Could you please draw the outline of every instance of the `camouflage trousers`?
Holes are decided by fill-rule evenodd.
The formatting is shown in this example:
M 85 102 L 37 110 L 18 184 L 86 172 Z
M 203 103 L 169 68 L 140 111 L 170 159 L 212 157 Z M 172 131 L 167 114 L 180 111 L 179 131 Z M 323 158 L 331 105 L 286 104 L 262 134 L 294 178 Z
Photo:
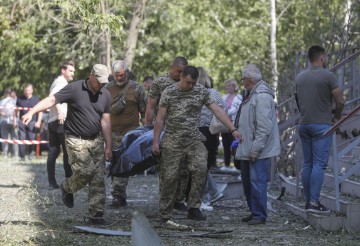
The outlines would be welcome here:
M 97 213 L 104 213 L 106 193 L 104 178 L 105 170 L 102 160 L 104 159 L 104 142 L 102 138 L 98 138 L 94 140 L 85 140 L 74 138 L 66 138 L 65 143 L 68 154 L 70 165 L 73 173 L 71 177 L 65 179 L 63 184 L 64 188 L 67 192 L 74 193 L 88 185 L 89 212 L 89 216 L 93 216 Z
M 189 172 L 188 172 L 186 163 L 183 163 L 187 161 L 186 158 L 184 158 L 180 161 L 181 163 L 181 168 L 178 181 L 177 188 L 176 187 L 175 203 L 183 203 L 186 197 L 187 187 L 188 189 L 189 176 Z M 155 166 L 156 171 L 159 177 L 159 181 L 161 179 L 160 177 L 162 173 L 161 171 L 161 167 L 160 163 L 157 163 Z M 159 191 L 161 195 L 162 184 L 163 183 L 159 182 Z
M 112 177 L 112 189 L 113 189 L 111 193 L 113 197 L 115 197 L 126 200 L 127 196 L 126 194 L 126 190 L 129 178 L 128 177 L 122 178 L 124 177 Z M 119 146 L 121 143 L 124 136 L 124 135 L 121 134 L 113 131 L 112 136 L 113 149 Z
M 191 178 L 191 187 L 188 200 L 188 207 L 193 208 L 199 208 L 201 205 L 201 201 L 203 194 L 207 172 L 207 151 L 204 145 L 201 141 L 195 141 L 186 146 L 169 143 L 162 147 L 162 155 L 160 163 L 161 167 L 159 176 L 160 180 L 160 210 L 161 218 L 168 219 L 172 217 L 172 212 L 180 177 L 181 169 L 186 168 L 187 169 Z M 186 157 L 186 161 L 182 161 L 185 159 Z

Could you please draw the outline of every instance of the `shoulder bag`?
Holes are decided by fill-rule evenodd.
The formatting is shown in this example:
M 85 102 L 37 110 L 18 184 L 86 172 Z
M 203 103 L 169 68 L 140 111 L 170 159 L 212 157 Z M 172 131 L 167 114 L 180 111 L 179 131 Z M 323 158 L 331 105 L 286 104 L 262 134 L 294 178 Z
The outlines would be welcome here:
M 222 124 L 220 120 L 219 121 L 215 115 L 213 115 L 213 117 L 210 123 L 209 130 L 211 134 L 214 134 L 225 133 L 229 132 L 229 130 L 226 126 Z
M 115 115 L 118 114 L 119 114 L 125 109 L 126 103 L 125 99 L 126 93 L 129 87 L 130 83 L 130 80 L 128 83 L 115 99 L 113 101 L 111 105 L 111 108 L 110 113 Z

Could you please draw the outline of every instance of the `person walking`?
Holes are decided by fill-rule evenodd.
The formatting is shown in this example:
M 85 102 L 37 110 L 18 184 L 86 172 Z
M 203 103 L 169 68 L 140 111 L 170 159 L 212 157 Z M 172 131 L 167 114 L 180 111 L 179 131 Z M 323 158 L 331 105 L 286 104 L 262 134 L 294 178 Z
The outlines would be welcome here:
M 28 112 L 28 108 L 32 108 L 39 102 L 39 98 L 33 95 L 33 84 L 25 84 L 23 92 L 24 92 L 24 95 L 17 98 L 16 106 L 22 108 L 20 109 L 16 108 L 14 112 L 13 123 L 15 129 L 17 128 L 18 120 L 18 113 L 20 119 Z M 39 112 L 33 116 L 30 122 L 26 126 L 19 120 L 19 140 L 36 140 L 36 134 L 40 132 L 41 123 L 42 119 L 42 112 Z M 19 147 L 20 160 L 25 162 L 25 145 L 21 144 Z M 34 152 L 34 144 L 30 144 L 28 147 L 28 160 L 32 160 Z
M 62 148 L 63 154 L 63 165 L 65 173 L 65 178 L 69 178 L 72 174 L 72 171 L 68 161 L 68 156 L 65 144 L 64 127 L 64 123 L 66 119 L 67 113 L 67 106 L 66 102 L 61 104 L 57 104 L 50 108 L 49 114 L 48 125 L 49 151 L 47 161 L 47 169 L 49 186 L 55 189 L 59 188 L 59 184 L 58 186 L 55 175 L 55 168 L 56 160 L 60 153 L 60 147 Z M 60 75 L 55 79 L 50 88 L 50 95 L 52 95 L 59 91 L 67 85 L 69 81 L 73 80 L 75 71 L 74 62 L 71 61 L 67 61 L 60 65 Z
M 251 213 L 248 217 L 243 218 L 242 221 L 248 223 L 248 225 L 255 225 L 264 224 L 267 219 L 267 186 L 269 177 L 269 170 L 271 163 L 271 158 L 280 155 L 280 139 L 278 125 L 277 121 L 276 106 L 274 101 L 275 93 L 266 82 L 262 80 L 262 76 L 260 70 L 254 65 L 248 65 L 243 68 L 242 77 L 243 84 L 248 96 L 242 101 L 241 109 L 238 122 L 234 122 L 242 136 L 242 138 L 236 149 L 235 159 L 240 160 L 241 168 L 241 176 L 246 200 Z
M 121 143 L 124 136 L 128 131 L 139 128 L 139 114 L 140 116 L 140 121 L 144 124 L 145 112 L 145 95 L 143 87 L 140 84 L 133 80 L 129 79 L 128 72 L 128 66 L 126 62 L 122 60 L 117 60 L 112 63 L 112 74 L 114 78 L 114 81 L 110 82 L 106 87 L 110 93 L 112 99 L 110 104 L 114 105 L 114 109 L 110 113 L 112 129 L 112 138 L 113 148 L 118 147 Z M 126 206 L 127 204 L 126 197 L 127 199 L 126 189 L 129 178 L 113 177 L 112 180 L 112 198 L 113 196 L 112 205 L 115 207 Z M 121 106 L 117 100 L 124 100 L 123 106 Z M 121 109 L 117 109 L 116 107 L 123 107 Z
M 92 68 L 88 78 L 85 80 L 80 80 L 69 84 L 58 92 L 45 98 L 37 104 L 26 114 L 22 116 L 22 123 L 25 125 L 29 124 L 33 115 L 38 112 L 42 111 L 59 103 L 68 103 L 68 107 L 67 118 L 64 125 L 65 143 L 68 152 L 69 160 L 73 173 L 71 177 L 65 179 L 61 186 L 62 198 L 64 205 L 70 208 L 74 207 L 74 201 L 73 194 L 88 185 L 89 193 L 88 191 L 89 203 L 88 214 L 90 222 L 94 224 L 104 224 L 105 221 L 103 217 L 104 213 L 106 193 L 104 176 L 105 170 L 103 159 L 108 160 L 112 159 L 112 147 L 110 113 L 110 104 L 111 100 L 109 91 L 104 86 L 108 81 L 109 72 L 106 66 L 102 64 L 95 64 Z
M 156 78 L 153 83 L 148 94 L 146 109 L 145 120 L 145 126 L 152 126 L 155 118 L 156 113 L 161 96 L 164 90 L 169 86 L 175 84 L 180 80 L 180 76 L 183 70 L 188 64 L 188 62 L 186 58 L 179 56 L 174 58 L 173 62 L 171 64 L 169 72 L 161 75 Z M 189 177 L 187 168 L 183 168 L 180 175 L 181 177 L 178 185 L 177 186 L 178 188 L 176 201 L 173 208 L 182 211 L 186 211 L 187 207 L 184 202 L 188 186 Z M 156 164 L 155 168 L 159 175 L 161 175 L 160 169 L 162 167 Z M 162 188 L 160 183 L 159 190 L 163 189 Z M 187 160 L 183 160 L 184 162 Z
M 300 119 L 299 134 L 302 144 L 304 160 L 301 172 L 301 178 L 304 190 L 305 208 L 306 211 L 318 213 L 327 213 L 331 211 L 320 203 L 320 193 L 323 182 L 325 170 L 328 162 L 331 140 L 331 136 L 324 137 L 323 133 L 331 127 L 331 124 L 339 120 L 344 106 L 344 100 L 342 92 L 338 84 L 336 76 L 326 69 L 327 63 L 327 58 L 325 49 L 317 44 L 308 49 L 308 58 L 310 62 L 310 67 L 298 75 L 295 80 L 296 90 L 296 96 L 301 117 Z M 334 98 L 335 104 L 335 108 L 333 116 L 332 102 Z
M 197 84 L 197 80 L 199 75 L 197 68 L 192 66 L 188 66 L 184 68 L 180 77 L 180 81 L 166 88 L 162 94 L 159 104 L 159 109 L 155 123 L 152 150 L 154 154 L 158 155 L 162 153 L 160 160 L 160 191 L 160 215 L 163 223 L 167 223 L 172 217 L 172 212 L 175 200 L 177 187 L 180 177 L 180 172 L 185 163 L 191 176 L 191 189 L 189 194 L 188 205 L 189 208 L 187 218 L 193 220 L 205 220 L 206 218 L 200 211 L 201 202 L 207 173 L 206 163 L 207 161 L 207 152 L 202 140 L 201 134 L 199 130 L 200 115 L 202 106 L 206 105 L 223 124 L 228 127 L 237 139 L 241 139 L 241 135 L 233 125 L 225 112 L 219 107 L 211 96 L 209 92 L 204 86 Z M 164 126 L 166 120 L 166 129 L 160 146 L 160 135 Z M 186 158 L 186 162 L 181 161 Z

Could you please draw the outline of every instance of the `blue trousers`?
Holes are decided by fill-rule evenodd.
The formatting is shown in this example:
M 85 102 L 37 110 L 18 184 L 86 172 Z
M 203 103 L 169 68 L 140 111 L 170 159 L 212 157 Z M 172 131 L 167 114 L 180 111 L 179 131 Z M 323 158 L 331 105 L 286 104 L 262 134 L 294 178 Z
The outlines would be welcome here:
M 252 214 L 253 218 L 259 220 L 266 221 L 267 217 L 267 185 L 269 178 L 269 168 L 271 163 L 269 158 L 264 159 L 258 159 L 254 162 L 247 160 L 241 160 L 241 176 L 243 183 L 244 192 L 248 206 Z
M 320 193 L 323 182 L 324 176 L 324 172 L 326 168 L 328 162 L 331 140 L 331 136 L 325 137 L 322 134 L 332 126 L 329 124 L 301 124 L 299 128 L 299 133 L 302 145 L 304 160 L 302 167 L 301 176 L 304 192 L 304 198 L 306 202 L 319 202 Z

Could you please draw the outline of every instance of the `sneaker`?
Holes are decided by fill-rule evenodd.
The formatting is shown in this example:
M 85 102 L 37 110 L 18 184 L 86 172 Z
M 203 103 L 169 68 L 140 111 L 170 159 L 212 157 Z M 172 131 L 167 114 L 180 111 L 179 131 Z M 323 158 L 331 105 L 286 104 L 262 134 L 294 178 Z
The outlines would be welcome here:
M 251 215 L 248 216 L 243 218 L 242 217 L 241 221 L 246 223 L 252 220 L 253 218 L 253 216 Z
M 174 206 L 173 208 L 180 211 L 188 211 L 188 209 L 185 203 L 181 203 L 177 202 L 173 204 L 175 205 Z
M 212 198 L 211 196 L 210 204 L 214 203 L 218 201 L 225 196 L 224 195 L 222 192 L 217 192 Z
M 228 170 L 231 172 L 238 172 L 238 169 L 235 167 L 230 167 Z
M 127 202 L 126 199 L 125 199 L 118 197 L 114 197 L 112 201 L 112 206 L 116 208 L 122 207 L 126 207 L 127 206 Z
M 64 189 L 63 184 L 61 186 L 62 200 L 65 206 L 69 207 L 67 208 L 71 208 L 75 205 L 74 204 L 73 194 L 68 192 Z
M 219 170 L 224 171 L 229 171 L 230 169 L 230 167 L 226 166 L 221 166 L 219 169 Z
M 167 222 L 171 219 L 169 218 L 161 218 L 160 222 L 162 223 L 160 224 L 167 224 Z
M 207 205 L 204 203 L 202 203 L 200 207 L 200 211 L 209 211 L 209 212 L 213 210 L 213 207 L 209 205 Z
M 306 211 L 309 212 L 317 213 L 321 214 L 325 214 L 330 213 L 330 210 L 324 206 L 319 202 L 317 202 L 317 205 L 313 205 L 312 203 L 309 203 L 307 208 Z
M 98 225 L 104 225 L 105 223 L 105 219 L 103 217 L 103 213 L 99 212 L 98 211 L 95 215 L 90 217 L 89 220 L 91 224 Z
M 264 224 L 267 222 L 265 220 L 253 219 L 247 222 L 248 225 L 257 225 Z
M 206 216 L 204 216 L 201 212 L 199 208 L 190 208 L 188 212 L 187 218 L 191 220 L 201 221 L 206 220 Z

